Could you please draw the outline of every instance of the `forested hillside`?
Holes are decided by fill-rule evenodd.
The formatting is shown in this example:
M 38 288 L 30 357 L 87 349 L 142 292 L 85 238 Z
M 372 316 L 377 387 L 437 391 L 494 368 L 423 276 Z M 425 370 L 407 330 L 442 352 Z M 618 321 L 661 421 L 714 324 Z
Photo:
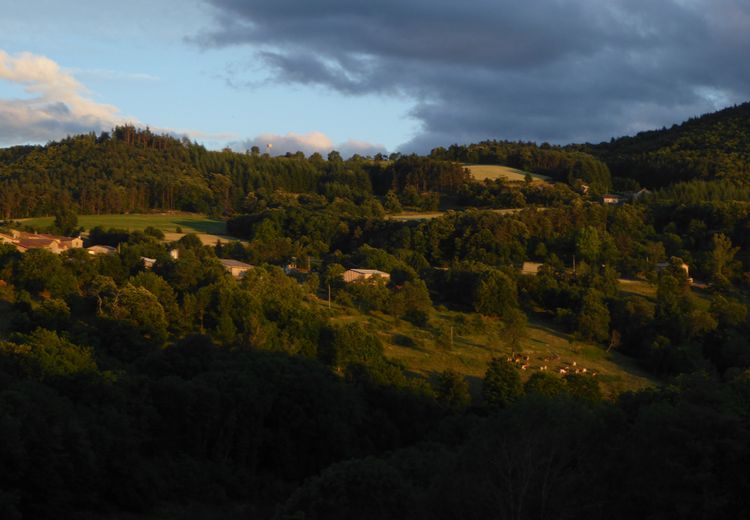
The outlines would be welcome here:
M 384 197 L 390 193 L 393 208 L 403 204 L 418 209 L 436 209 L 446 198 L 464 205 L 523 207 L 527 202 L 545 205 L 560 194 L 524 192 L 522 198 L 491 183 L 473 183 L 461 164 L 498 164 L 540 174 L 580 189 L 580 184 L 587 184 L 595 195 L 613 189 L 612 176 L 619 187 L 633 188 L 632 180 L 649 187 L 661 187 L 678 182 L 723 180 L 730 182 L 721 188 L 693 185 L 674 193 L 704 193 L 713 199 L 720 190 L 723 198 L 746 199 L 742 186 L 750 175 L 750 103 L 691 120 L 671 128 L 646 132 L 596 145 L 573 145 L 565 147 L 516 142 L 492 141 L 434 149 L 428 157 L 392 155 L 389 160 L 384 157 L 366 158 L 355 156 L 345 161 L 336 151 L 325 158 L 316 153 L 306 158 L 301 152 L 275 158 L 255 152 L 210 151 L 195 143 L 130 127 L 117 127 L 110 133 L 79 135 L 43 146 L 21 146 L 0 150 L 0 217 L 7 219 L 53 214 L 62 203 L 82 214 L 120 213 L 156 210 L 178 210 L 228 215 L 243 211 L 248 195 L 260 191 L 322 194 L 332 200 L 336 197 L 359 201 L 372 197 Z
M 586 183 L 599 194 L 611 188 L 611 179 L 607 165 L 595 157 L 587 153 L 544 144 L 539 146 L 533 143 L 498 141 L 484 141 L 476 144 L 462 145 L 452 145 L 446 149 L 441 147 L 433 149 L 430 155 L 432 158 L 474 164 L 494 164 L 512 167 L 517 169 L 548 176 L 556 180 L 574 185 L 578 182 Z
M 748 208 L 711 204 L 679 211 L 579 203 L 543 211 L 528 209 L 514 215 L 472 210 L 418 223 L 385 220 L 349 204 L 318 198 L 256 201 L 259 211 L 232 220 L 231 229 L 250 240 L 208 247 L 189 234 L 174 244 L 163 244 L 156 233 L 96 231 L 89 239 L 118 246 L 113 254 L 94 256 L 79 248 L 57 255 L 39 249 L 20 254 L 12 245 L 0 244 L 0 511 L 12 519 L 120 518 L 126 513 L 154 518 L 405 518 L 584 518 L 680 517 L 687 509 L 704 518 L 746 515 L 750 434 L 750 359 L 746 286 Z M 423 378 L 387 356 L 379 331 L 366 325 L 370 315 L 435 336 L 450 353 L 454 337 L 483 327 L 495 331 L 488 347 L 494 355 L 475 382 L 452 368 Z M 528 318 L 539 320 L 572 343 L 590 342 L 599 359 L 614 349 L 635 359 L 667 385 L 619 395 L 603 391 L 611 374 L 595 374 L 569 363 L 563 371 L 540 368 L 556 362 L 544 346 L 524 338 Z M 696 269 L 715 280 L 715 289 L 698 297 L 676 257 L 657 273 L 652 262 L 676 255 L 696 258 Z M 656 284 L 652 296 L 623 292 L 617 272 L 646 273 Z M 340 274 L 350 265 L 385 270 L 391 280 L 345 284 Z M 316 255 L 322 261 L 314 273 L 286 273 L 276 266 L 295 254 Z M 233 277 L 222 268 L 217 256 L 258 262 L 243 278 Z M 545 263 L 537 276 L 521 275 L 515 265 L 528 257 Z M 437 321 L 436 305 L 454 309 L 450 330 Z M 429 353 L 414 339 L 400 334 L 398 340 L 425 358 Z M 531 368 L 514 361 L 532 356 L 533 349 L 546 355 Z M 157 259 L 149 270 L 142 257 Z
M 670 128 L 643 132 L 631 137 L 623 137 L 596 145 L 577 147 L 594 155 L 606 163 L 615 177 L 633 178 L 645 186 L 656 187 L 676 182 L 697 179 L 707 180 L 719 178 L 744 183 L 750 181 L 750 102 L 692 119 Z
M 418 205 L 431 202 L 440 194 L 456 193 L 468 180 L 467 173 L 458 164 L 415 156 L 367 159 L 357 156 L 345 161 L 336 151 L 323 158 L 319 153 L 306 157 L 301 153 L 278 157 L 252 153 L 242 154 L 229 151 L 209 151 L 197 144 L 129 127 L 118 127 L 111 133 L 80 135 L 42 146 L 23 146 L 0 150 L 0 216 L 5 219 L 52 214 L 63 204 L 82 214 L 117 213 L 157 210 L 180 210 L 224 215 L 241 210 L 248 194 L 258 191 L 272 192 L 276 190 L 295 193 L 317 193 L 332 198 L 359 200 L 393 191 Z
M 579 149 L 494 141 L 434 150 L 430 156 L 351 157 L 292 154 L 276 158 L 257 153 L 212 152 L 187 141 L 122 126 L 110 134 L 77 136 L 41 147 L 17 147 L 0 151 L 0 204 L 5 218 L 56 213 L 48 232 L 80 233 L 77 213 L 181 210 L 210 212 L 235 240 L 203 244 L 196 234 L 171 238 L 153 226 L 127 230 L 122 215 L 112 215 L 84 236 L 90 249 L 74 248 L 58 253 L 13 242 L 19 228 L 34 231 L 31 221 L 0 221 L 0 516 L 14 519 L 145 518 L 409 519 L 498 518 L 746 518 L 750 482 L 750 190 L 734 175 L 674 183 L 619 204 L 604 204 L 598 195 L 613 185 L 606 164 Z M 565 182 L 472 180 L 464 163 L 512 164 Z M 746 135 L 737 129 L 734 150 Z
M 129 127 L 121 127 L 110 134 L 76 136 L 41 147 L 17 147 L 0 151 L 0 208 L 5 218 L 50 214 L 62 203 L 75 207 L 81 213 L 117 213 L 149 209 L 219 212 L 230 211 L 241 202 L 246 192 L 262 188 L 301 191 L 314 190 L 323 173 L 314 163 L 297 157 L 274 159 L 223 152 L 209 152 L 199 145 L 165 136 L 158 136 Z

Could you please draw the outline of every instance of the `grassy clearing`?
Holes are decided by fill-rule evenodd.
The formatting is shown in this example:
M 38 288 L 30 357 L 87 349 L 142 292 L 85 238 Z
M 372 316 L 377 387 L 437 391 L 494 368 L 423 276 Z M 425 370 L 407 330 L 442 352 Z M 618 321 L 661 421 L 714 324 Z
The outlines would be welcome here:
M 433 212 L 406 212 L 388 215 L 385 218 L 389 220 L 404 221 L 429 220 L 447 215 L 448 211 L 435 211 Z M 485 210 L 500 214 L 512 214 L 517 213 L 523 210 L 523 208 L 508 208 L 504 209 L 493 209 Z M 546 208 L 539 208 L 540 210 Z
M 177 240 L 187 233 L 196 233 L 204 243 L 212 245 L 218 240 L 226 241 L 234 239 L 226 235 L 226 224 L 223 220 L 211 218 L 200 214 L 177 212 L 167 213 L 131 214 L 109 215 L 82 215 L 78 217 L 79 225 L 88 230 L 98 226 L 106 228 L 115 228 L 126 229 L 130 231 L 143 230 L 149 226 L 159 229 L 164 232 L 167 240 Z M 54 217 L 38 217 L 40 218 L 22 219 L 24 224 L 41 229 L 49 226 L 54 222 Z M 182 229 L 180 233 L 176 231 L 178 227 Z
M 619 283 L 620 291 L 627 294 L 640 296 L 656 304 L 657 286 L 644 280 L 619 279 Z M 692 300 L 698 309 L 704 311 L 708 311 L 711 304 L 710 293 L 702 289 L 693 287 L 691 290 Z
M 357 321 L 382 340 L 387 357 L 400 362 L 412 373 L 431 378 L 447 369 L 452 369 L 466 376 L 475 395 L 478 391 L 489 360 L 497 356 L 506 357 L 512 355 L 512 349 L 503 342 L 502 325 L 497 321 L 474 314 L 449 311 L 433 311 L 428 326 L 421 328 L 381 313 L 361 314 L 355 310 L 333 305 L 333 322 L 344 323 Z M 546 366 L 549 372 L 558 373 L 560 369 L 572 370 L 585 368 L 587 373 L 596 372 L 605 395 L 614 395 L 624 391 L 652 386 L 655 382 L 630 359 L 615 352 L 608 353 L 600 346 L 575 340 L 569 335 L 554 329 L 546 323 L 531 321 L 521 344 L 521 355 L 528 356 L 527 369 L 521 373 L 524 378 Z
M 88 230 L 99 225 L 105 228 L 119 228 L 131 230 L 142 230 L 150 226 L 166 232 L 174 232 L 178 226 L 185 232 L 216 234 L 222 234 L 226 232 L 225 222 L 221 220 L 207 217 L 204 215 L 179 212 L 175 213 L 128 214 L 112 215 L 82 215 L 78 217 L 79 225 Z M 22 220 L 25 224 L 39 228 L 49 226 L 53 223 L 55 217 L 41 217 Z
M 503 177 L 510 181 L 524 181 L 527 174 L 532 176 L 535 180 L 542 181 L 549 181 L 552 179 L 546 176 L 532 173 L 505 166 L 491 165 L 465 165 L 470 171 L 472 176 L 475 180 L 482 181 L 487 179 L 494 180 L 499 179 Z
M 621 292 L 628 294 L 641 296 L 649 300 L 654 301 L 656 300 L 656 285 L 644 280 L 618 279 Z
M 434 212 L 405 212 L 386 216 L 386 219 L 391 220 L 404 221 L 425 220 L 429 220 L 443 216 L 447 213 L 443 211 L 436 211 Z

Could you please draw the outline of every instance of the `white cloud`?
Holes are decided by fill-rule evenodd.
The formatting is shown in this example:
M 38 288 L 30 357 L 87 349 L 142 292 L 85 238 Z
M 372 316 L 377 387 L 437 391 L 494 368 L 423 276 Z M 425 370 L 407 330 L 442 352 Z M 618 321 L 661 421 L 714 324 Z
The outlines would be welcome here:
M 26 142 L 42 142 L 63 137 L 69 134 L 110 129 L 114 126 L 133 120 L 123 116 L 117 107 L 107 104 L 99 103 L 91 99 L 87 90 L 71 73 L 64 70 L 54 61 L 46 57 L 25 52 L 13 56 L 0 49 L 0 80 L 22 86 L 29 97 L 22 99 L 0 99 L 0 143 L 11 144 Z
M 28 97 L 21 99 L 0 99 L 0 146 L 24 143 L 42 143 L 80 133 L 107 131 L 118 125 L 131 124 L 140 127 L 146 126 L 135 118 L 123 116 L 116 106 L 95 102 L 90 96 L 89 91 L 75 76 L 97 76 L 101 79 L 144 81 L 159 81 L 158 77 L 137 73 L 126 73 L 102 69 L 65 69 L 47 57 L 25 52 L 13 56 L 0 49 L 0 80 L 21 86 Z M 222 133 L 210 133 L 189 129 L 176 129 L 151 126 L 152 131 L 211 142 L 217 145 L 238 137 L 234 134 Z
M 316 152 L 324 155 L 333 150 L 339 151 L 343 157 L 349 157 L 354 154 L 365 155 L 373 155 L 379 153 L 387 153 L 384 145 L 349 139 L 341 143 L 335 143 L 325 134 L 318 131 L 302 134 L 291 132 L 284 135 L 265 133 L 259 135 L 254 138 L 231 144 L 232 148 L 238 151 L 246 151 L 255 146 L 259 147 L 262 152 L 268 151 L 273 155 L 283 155 L 287 153 L 294 153 L 300 151 L 308 155 Z M 267 148 L 270 143 L 271 149 Z

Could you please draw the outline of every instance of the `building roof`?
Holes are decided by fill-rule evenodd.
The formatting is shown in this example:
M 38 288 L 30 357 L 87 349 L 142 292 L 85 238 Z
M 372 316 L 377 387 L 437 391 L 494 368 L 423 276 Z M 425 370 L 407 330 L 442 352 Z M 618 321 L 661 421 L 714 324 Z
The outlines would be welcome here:
M 348 270 L 359 274 L 368 275 L 366 274 L 373 275 L 390 275 L 387 273 L 382 271 L 371 269 L 352 269 Z
M 253 266 L 249 264 L 239 261 L 231 259 L 219 259 L 219 261 L 223 266 L 231 268 L 253 268 Z
M 79 237 L 74 237 L 60 236 L 48 234 L 40 233 L 36 233 L 20 232 L 19 234 L 21 239 L 28 238 L 34 238 L 55 240 L 64 241 L 71 241 L 81 238 Z
M 17 245 L 18 245 L 27 249 L 36 248 L 47 248 L 51 247 L 55 242 L 59 247 L 59 240 L 55 239 L 46 238 L 40 237 L 29 236 L 20 239 L 16 241 Z
M 11 230 L 12 236 L 4 235 L 0 236 L 0 241 L 14 244 L 18 250 L 23 252 L 29 249 L 48 249 L 57 252 L 75 247 L 83 243 L 79 237 L 67 237 L 45 234 L 22 232 Z
M 116 248 L 110 246 L 104 245 L 94 245 L 87 248 L 87 251 L 93 252 L 106 253 L 112 253 L 116 251 Z

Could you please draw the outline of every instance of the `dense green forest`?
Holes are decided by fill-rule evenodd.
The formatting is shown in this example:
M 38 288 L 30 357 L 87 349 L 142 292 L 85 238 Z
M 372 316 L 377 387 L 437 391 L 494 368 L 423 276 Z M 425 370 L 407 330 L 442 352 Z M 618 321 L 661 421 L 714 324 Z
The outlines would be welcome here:
M 711 518 L 744 511 L 750 402 L 747 310 L 736 264 L 710 265 L 737 288 L 714 291 L 709 309 L 700 308 L 678 263 L 658 274 L 656 300 L 618 293 L 615 269 L 639 269 L 649 265 L 641 248 L 657 249 L 658 230 L 642 222 L 642 208 L 590 205 L 507 216 L 474 211 L 416 224 L 372 219 L 368 227 L 357 214 L 332 235 L 344 249 L 328 253 L 317 277 L 292 278 L 268 263 L 237 282 L 218 265 L 217 255 L 274 261 L 266 246 L 296 229 L 303 243 L 327 222 L 294 217 L 303 207 L 276 208 L 289 220 L 268 219 L 278 236 L 250 221 L 236 222 L 253 240 L 206 247 L 190 234 L 175 244 L 181 258 L 173 260 L 155 233 L 97 230 L 94 241 L 119 244 L 119 254 L 94 257 L 79 249 L 57 256 L 39 249 L 20 254 L 11 245 L 0 246 L 0 384 L 2 484 L 0 503 L 10 518 L 95 518 L 122 511 L 143 514 L 190 504 L 187 510 L 208 510 L 221 517 L 334 518 L 577 517 L 680 516 L 688 512 Z M 448 305 L 500 320 L 509 348 L 522 336 L 526 316 L 540 313 L 584 337 L 625 351 L 671 383 L 639 393 L 605 397 L 591 375 L 536 372 L 527 378 L 502 356 L 488 364 L 480 395 L 471 395 L 465 377 L 449 370 L 429 380 L 412 377 L 401 365 L 388 360 L 377 337 L 356 323 L 338 324 L 315 296 L 331 284 L 336 304 L 387 314 L 429 328 L 433 304 Z M 389 283 L 341 284 L 343 264 L 385 269 L 393 275 Z M 535 277 L 520 277 L 511 266 L 531 250 L 550 267 Z M 561 259 L 575 251 L 579 256 L 576 273 L 569 272 Z M 151 272 L 143 268 L 142 255 L 159 259 Z M 613 267 L 597 268 L 606 259 Z
M 208 151 L 201 145 L 129 127 L 118 127 L 110 134 L 75 136 L 43 146 L 22 146 L 0 150 L 0 217 L 7 219 L 54 214 L 61 204 L 81 214 L 131 213 L 158 210 L 177 210 L 225 215 L 242 212 L 252 205 L 257 193 L 289 192 L 325 196 L 328 200 L 343 199 L 360 202 L 375 197 L 390 210 L 405 208 L 431 211 L 448 203 L 488 207 L 522 207 L 528 204 L 547 205 L 571 199 L 555 187 L 530 187 L 510 189 L 504 183 L 473 183 L 458 153 L 451 157 L 433 153 L 433 158 L 414 155 L 366 158 L 355 155 L 345 161 L 336 151 L 324 158 L 318 153 L 306 158 L 301 152 L 277 158 L 259 154 L 257 150 L 242 154 L 229 151 Z M 606 167 L 592 157 L 579 152 L 558 151 L 539 150 L 552 159 L 532 168 L 573 184 L 583 181 L 590 182 L 602 193 L 611 185 Z
M 234 240 L 205 245 L 191 233 L 169 243 L 161 230 L 85 229 L 86 245 L 112 245 L 112 254 L 92 255 L 80 248 L 56 255 L 39 248 L 20 253 L 12 243 L 0 244 L 0 514 L 4 518 L 276 518 L 280 519 L 395 518 L 747 518 L 750 447 L 750 197 L 738 156 L 732 175 L 675 174 L 665 162 L 654 192 L 620 205 L 603 204 L 598 196 L 614 186 L 634 188 L 641 177 L 619 167 L 613 150 L 637 160 L 658 134 L 661 144 L 648 153 L 675 147 L 675 164 L 721 120 L 734 138 L 716 157 L 740 154 L 744 105 L 667 130 L 614 142 L 585 149 L 493 141 L 434 150 L 429 156 L 351 157 L 292 154 L 275 158 L 257 153 L 212 152 L 194 143 L 124 126 L 106 134 L 77 136 L 43 146 L 0 149 L 0 234 L 28 225 L 13 219 L 55 213 L 50 233 L 78 233 L 77 215 L 179 209 L 223 216 Z M 535 365 L 531 327 L 542 327 L 571 346 L 588 345 L 598 359 L 626 360 L 648 375 L 648 385 L 637 391 L 613 391 L 612 377 L 571 363 L 548 370 L 558 355 L 549 353 Z M 427 359 L 424 337 L 432 337 L 444 354 L 454 351 L 454 336 L 483 337 L 492 356 L 473 374 L 454 368 L 426 373 L 395 359 L 371 317 L 394 325 L 393 341 Z M 559 181 L 474 181 L 464 163 L 501 164 L 547 175 Z M 353 267 L 380 270 L 390 276 L 346 284 L 342 274 Z M 244 261 L 254 266 L 241 278 L 227 273 L 220 259 Z M 418 218 L 400 218 L 406 209 Z
M 62 203 L 83 214 L 139 212 L 154 210 L 179 210 L 225 215 L 241 210 L 248 196 L 260 191 L 322 194 L 331 199 L 336 197 L 357 200 L 393 191 L 404 196 L 407 204 L 437 206 L 440 194 L 454 193 L 466 183 L 468 174 L 458 164 L 415 156 L 367 159 L 357 156 L 344 161 L 336 151 L 324 158 L 315 153 L 308 158 L 300 153 L 276 158 L 254 152 L 240 154 L 229 151 L 214 152 L 194 143 L 129 127 L 118 127 L 110 134 L 75 136 L 43 146 L 22 146 L 0 150 L 0 216 L 6 219 L 53 214 Z
M 325 158 L 317 154 L 307 157 L 300 153 L 273 158 L 254 150 L 242 155 L 229 151 L 209 151 L 195 143 L 126 126 L 106 133 L 75 136 L 43 146 L 21 146 L 0 150 L 0 214 L 4 219 L 53 214 L 60 200 L 84 214 L 137 212 L 152 210 L 184 210 L 224 215 L 241 211 L 246 198 L 259 190 L 314 193 L 351 199 L 385 196 L 391 190 L 411 207 L 431 210 L 460 193 L 464 204 L 478 201 L 466 197 L 477 188 L 460 164 L 498 164 L 548 176 L 580 190 L 582 182 L 599 195 L 614 188 L 633 189 L 639 185 L 659 188 L 676 182 L 724 180 L 742 191 L 750 174 L 750 102 L 660 130 L 649 131 L 595 145 L 552 146 L 518 142 L 492 141 L 434 149 L 428 157 L 392 155 L 369 158 L 355 156 L 345 161 L 336 151 Z M 504 203 L 506 207 L 519 207 L 519 197 L 494 197 L 493 204 Z M 533 198 L 520 203 L 544 203 Z
M 680 181 L 723 179 L 746 185 L 750 174 L 750 102 L 686 121 L 681 124 L 659 130 L 642 132 L 632 137 L 624 137 L 600 144 L 575 147 L 592 154 L 606 163 L 614 176 L 634 179 L 645 186 L 657 187 Z
M 14 518 L 67 518 L 127 511 L 144 513 L 186 500 L 243 517 L 314 518 L 455 518 L 566 516 L 630 518 L 647 514 L 678 516 L 686 511 L 718 516 L 740 511 L 749 482 L 742 468 L 747 456 L 750 391 L 747 308 L 737 290 L 715 291 L 708 310 L 700 310 L 678 264 L 658 274 L 656 301 L 619 294 L 613 268 L 596 268 L 617 243 L 631 255 L 611 257 L 612 266 L 627 267 L 656 231 L 641 223 L 635 208 L 590 206 L 543 212 L 529 210 L 514 217 L 478 212 L 416 224 L 373 220 L 373 227 L 351 228 L 347 251 L 329 255 L 317 278 L 294 279 L 272 265 L 256 268 L 239 282 L 224 272 L 215 256 L 252 256 L 272 234 L 209 249 L 190 234 L 175 244 L 181 255 L 175 262 L 154 234 L 97 231 L 95 241 L 120 244 L 117 255 L 93 257 L 79 249 L 57 256 L 40 249 L 21 254 L 9 245 L 0 246 L 0 335 L 2 506 Z M 501 320 L 509 346 L 522 336 L 526 315 L 540 312 L 605 347 L 616 329 L 621 349 L 637 357 L 655 373 L 678 377 L 662 388 L 604 398 L 596 377 L 537 372 L 524 380 L 518 367 L 499 357 L 488 365 L 480 396 L 472 396 L 462 375 L 448 371 L 429 381 L 413 377 L 386 357 L 379 339 L 356 323 L 337 324 L 314 295 L 329 283 L 338 305 L 353 305 L 365 312 L 385 312 L 428 328 L 433 305 L 441 302 Z M 342 285 L 339 262 L 388 270 L 391 283 Z M 534 278 L 521 278 L 510 266 L 532 248 L 550 267 Z M 581 255 L 575 275 L 562 267 L 566 251 Z M 153 271 L 144 269 L 141 256 L 158 258 Z M 296 225 L 294 219 L 277 223 L 282 235 Z M 725 265 L 724 276 L 738 276 Z

